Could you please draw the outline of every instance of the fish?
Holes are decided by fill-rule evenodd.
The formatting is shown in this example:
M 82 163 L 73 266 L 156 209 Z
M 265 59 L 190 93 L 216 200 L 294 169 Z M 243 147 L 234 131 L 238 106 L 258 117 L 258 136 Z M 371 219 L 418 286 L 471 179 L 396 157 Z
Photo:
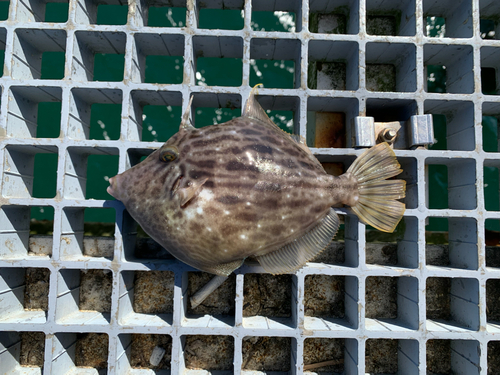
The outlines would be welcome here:
M 108 192 L 122 203 L 143 230 L 179 260 L 197 269 L 225 278 L 241 266 L 246 259 L 257 260 L 267 273 L 278 274 L 295 272 L 323 251 L 335 236 L 340 224 L 339 217 L 331 206 L 347 205 L 364 222 L 382 231 L 393 232 L 404 213 L 406 205 L 399 200 L 405 197 L 405 180 L 391 179 L 402 171 L 392 148 L 386 143 L 381 143 L 367 150 L 356 159 L 343 175 L 337 177 L 327 174 L 318 160 L 307 146 L 304 138 L 286 133 L 271 121 L 257 100 L 257 87 L 253 87 L 241 116 L 224 123 L 198 128 L 191 125 L 189 117 L 192 98 L 182 118 L 179 131 L 143 161 L 109 180 Z

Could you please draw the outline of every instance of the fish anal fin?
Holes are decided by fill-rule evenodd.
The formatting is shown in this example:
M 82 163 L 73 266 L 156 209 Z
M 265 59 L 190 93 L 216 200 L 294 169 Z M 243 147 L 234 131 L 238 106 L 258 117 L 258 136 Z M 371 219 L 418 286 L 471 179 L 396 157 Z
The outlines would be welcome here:
M 181 207 L 185 206 L 185 205 L 199 194 L 203 185 L 208 179 L 209 178 L 205 178 L 205 179 L 196 180 L 193 182 L 188 186 L 183 188 L 179 188 L 176 193 L 179 196 L 180 200 L 180 205 Z
M 330 212 L 314 227 L 301 237 L 287 244 L 279 249 L 264 255 L 258 256 L 256 258 L 264 269 L 271 274 L 278 274 L 291 273 L 303 267 L 305 263 L 311 260 L 321 253 L 328 245 L 336 234 L 340 224 L 338 216 L 331 208 Z

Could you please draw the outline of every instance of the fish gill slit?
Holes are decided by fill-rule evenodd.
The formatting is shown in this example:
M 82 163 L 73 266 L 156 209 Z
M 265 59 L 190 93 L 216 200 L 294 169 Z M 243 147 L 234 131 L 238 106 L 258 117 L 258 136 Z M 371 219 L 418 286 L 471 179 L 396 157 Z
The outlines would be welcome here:
M 180 183 L 183 177 L 184 177 L 183 175 L 179 175 L 177 179 L 175 180 L 173 186 L 172 184 L 171 192 L 172 197 L 177 191 L 180 185 Z

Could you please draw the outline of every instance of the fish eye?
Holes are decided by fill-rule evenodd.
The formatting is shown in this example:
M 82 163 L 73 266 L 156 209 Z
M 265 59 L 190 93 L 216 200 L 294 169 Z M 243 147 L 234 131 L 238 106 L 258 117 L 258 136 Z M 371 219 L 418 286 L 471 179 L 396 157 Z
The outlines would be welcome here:
M 166 162 L 169 162 L 174 161 L 178 156 L 178 152 L 177 150 L 172 148 L 169 148 L 165 150 L 160 154 L 160 161 L 168 163 Z

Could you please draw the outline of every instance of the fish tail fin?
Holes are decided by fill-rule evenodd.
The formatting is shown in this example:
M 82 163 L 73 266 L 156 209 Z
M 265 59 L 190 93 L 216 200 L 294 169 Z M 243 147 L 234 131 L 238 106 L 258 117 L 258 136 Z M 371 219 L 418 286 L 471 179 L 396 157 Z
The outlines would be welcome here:
M 369 149 L 359 156 L 350 167 L 347 172 L 357 178 L 359 197 L 356 203 L 351 208 L 363 222 L 372 226 L 379 230 L 386 232 L 393 232 L 401 219 L 405 211 L 405 204 L 397 200 L 405 197 L 406 182 L 403 180 L 387 180 L 397 175 L 402 171 L 393 151 L 386 142 L 377 145 Z

